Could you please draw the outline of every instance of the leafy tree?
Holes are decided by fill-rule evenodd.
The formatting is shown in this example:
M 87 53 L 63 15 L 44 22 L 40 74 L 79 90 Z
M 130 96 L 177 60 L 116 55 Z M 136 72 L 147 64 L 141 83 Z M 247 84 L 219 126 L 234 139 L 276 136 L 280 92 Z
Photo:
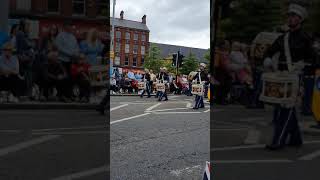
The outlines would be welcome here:
M 197 69 L 198 65 L 198 61 L 195 55 L 191 53 L 186 57 L 184 59 L 183 64 L 181 68 L 179 70 L 180 73 L 183 74 L 188 74 L 192 71 L 195 71 Z
M 146 56 L 144 66 L 144 68 L 151 70 L 152 70 L 156 73 L 158 73 L 161 66 L 162 67 L 164 63 L 164 62 L 161 58 L 161 50 L 156 45 L 152 44 L 151 45 L 148 56 Z
M 221 20 L 220 25 L 221 29 L 218 35 L 221 37 L 229 38 L 229 39 L 241 41 L 248 43 L 252 41 L 257 34 L 262 31 L 273 31 L 276 27 L 281 26 L 284 22 L 285 15 L 284 12 L 284 0 L 237 0 L 236 6 L 233 9 L 228 18 Z
M 210 64 L 211 60 L 210 49 L 210 47 L 204 55 L 204 58 L 207 62 L 207 64 Z

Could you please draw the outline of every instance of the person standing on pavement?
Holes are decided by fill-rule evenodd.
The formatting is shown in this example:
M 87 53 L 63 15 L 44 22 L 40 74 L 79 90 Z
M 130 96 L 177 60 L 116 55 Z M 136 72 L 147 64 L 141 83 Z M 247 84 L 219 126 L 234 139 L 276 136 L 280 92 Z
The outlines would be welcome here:
M 72 96 L 72 85 L 73 87 L 71 76 L 71 68 L 72 62 L 78 60 L 79 58 L 79 52 L 80 52 L 77 40 L 74 34 L 73 33 L 73 29 L 72 25 L 70 21 L 66 21 L 64 24 L 64 30 L 57 35 L 55 42 L 56 45 L 59 53 L 59 59 L 66 70 L 67 71 L 68 79 L 68 83 L 67 83 L 65 88 L 67 92 L 68 96 L 67 97 L 69 100 Z
M 207 82 L 208 82 L 209 78 L 208 80 L 208 73 L 205 72 L 206 65 L 204 63 L 200 63 L 199 69 L 197 74 L 194 76 L 193 80 L 196 80 L 197 84 L 203 84 L 203 85 Z M 195 99 L 195 103 L 193 109 L 205 108 L 204 107 L 204 103 L 203 96 L 196 95 Z
M 146 91 L 148 95 L 148 98 L 152 97 L 151 96 L 150 92 L 151 90 L 150 82 L 151 80 L 150 73 L 148 69 L 147 70 L 146 68 L 145 73 L 143 80 L 146 84 L 146 89 L 143 90 L 140 96 L 142 99 L 145 93 Z
M 150 70 L 150 92 L 153 93 L 154 91 L 154 87 L 153 89 L 154 85 L 153 87 L 154 82 L 156 82 L 156 76 L 153 72 L 153 70 Z
M 274 63 L 271 58 L 280 51 L 280 56 L 277 65 L 277 69 L 280 71 L 289 71 L 290 69 L 287 62 L 291 55 L 291 62 L 296 63 L 308 63 L 312 64 L 314 59 L 313 55 L 312 44 L 311 38 L 302 30 L 302 25 L 304 21 L 307 17 L 307 10 L 303 7 L 297 4 L 290 4 L 288 12 L 288 25 L 290 29 L 288 32 L 280 36 L 267 51 L 264 57 L 265 60 L 264 63 L 265 68 L 272 68 Z M 275 105 L 273 124 L 274 124 L 274 132 L 273 136 L 272 143 L 268 145 L 266 145 L 266 149 L 271 150 L 278 150 L 284 148 L 286 144 L 287 138 L 290 134 L 289 146 L 299 147 L 303 145 L 303 141 L 300 130 L 296 113 L 296 108 L 294 107 L 289 108 L 281 105 Z M 310 68 L 304 68 L 304 73 L 308 73 L 306 72 Z

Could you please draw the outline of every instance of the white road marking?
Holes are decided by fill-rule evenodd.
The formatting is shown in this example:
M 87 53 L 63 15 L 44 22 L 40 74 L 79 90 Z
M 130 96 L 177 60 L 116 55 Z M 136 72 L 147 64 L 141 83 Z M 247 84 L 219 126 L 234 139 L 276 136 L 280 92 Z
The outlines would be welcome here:
M 81 172 L 75 173 L 68 175 L 52 179 L 53 180 L 70 180 L 82 178 L 91 176 L 97 174 L 101 173 L 105 173 L 109 171 L 108 168 L 109 170 L 108 166 L 101 166 L 103 167 L 96 168 Z
M 208 110 L 204 111 L 204 113 L 210 112 L 210 107 Z
M 145 111 L 148 112 L 157 112 L 170 111 L 177 110 L 181 110 L 190 109 L 188 108 L 172 108 L 170 109 L 164 109 L 149 111 Z
M 192 105 L 189 101 L 186 106 L 186 108 L 192 108 Z
M 146 111 L 150 111 L 161 105 L 161 103 L 158 103 L 152 106 L 147 109 L 146 110 Z
M 294 161 L 286 159 L 272 159 L 268 160 L 214 160 L 213 159 L 212 164 L 244 164 L 261 163 L 290 163 L 294 162 Z
M 185 175 L 193 172 L 194 171 L 198 170 L 202 170 L 203 167 L 199 166 L 201 165 L 196 165 L 196 166 L 184 168 L 185 169 L 174 170 L 173 169 L 170 173 L 176 176 L 180 176 L 181 174 Z
M 4 148 L 0 149 L 0 156 L 4 156 L 10 153 L 19 151 L 20 150 L 27 148 L 31 146 L 43 143 L 60 137 L 59 135 L 47 135 L 49 136 L 45 136 L 37 138 L 27 141 L 20 143 Z
M 34 132 L 39 132 L 54 131 L 69 130 L 75 130 L 90 129 L 105 128 L 106 128 L 106 125 L 99 125 L 97 126 L 85 126 L 81 127 L 67 128 L 60 128 L 44 129 L 37 129 L 31 130 Z
M 250 129 L 248 132 L 246 139 L 244 141 L 245 144 L 258 144 L 258 143 L 260 139 L 260 135 L 261 135 L 260 131 L 259 131 L 255 129 Z
M 320 150 L 316 150 L 318 151 L 315 151 L 309 154 L 303 156 L 298 159 L 300 160 L 311 160 L 316 158 L 320 156 Z
M 110 109 L 110 112 L 121 108 L 129 105 L 130 104 L 124 104 L 119 106 L 118 106 Z
M 151 112 L 154 114 L 159 114 L 157 115 L 166 114 L 198 114 L 203 112 Z
M 112 121 L 111 120 L 110 124 L 115 124 L 121 122 L 126 121 L 137 118 L 145 116 L 151 114 L 149 113 L 145 113 L 143 114 L 142 114 L 130 117 L 121 119 L 120 120 Z

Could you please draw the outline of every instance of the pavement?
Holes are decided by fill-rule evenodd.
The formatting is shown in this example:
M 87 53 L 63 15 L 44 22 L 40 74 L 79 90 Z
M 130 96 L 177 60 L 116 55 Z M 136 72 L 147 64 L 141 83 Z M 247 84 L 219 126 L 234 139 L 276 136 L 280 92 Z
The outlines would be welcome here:
M 86 179 L 95 180 L 104 180 L 110 175 L 109 166 L 109 130 L 109 126 L 106 122 L 106 116 L 102 116 L 93 110 L 50 110 L 0 110 L 1 123 L 0 130 L 0 179 L 7 180 L 48 180 L 68 180 L 77 179 L 82 180 Z
M 170 96 L 169 101 L 163 102 L 159 102 L 154 97 L 150 98 L 143 98 L 132 96 L 134 97 L 111 97 L 110 108 L 111 114 L 111 133 L 110 137 L 111 155 L 111 179 L 150 180 L 148 179 L 163 180 L 175 180 L 184 179 L 191 180 L 202 179 L 206 161 L 209 161 L 209 123 L 210 117 L 209 104 L 206 104 L 206 109 L 192 110 L 192 104 L 193 98 L 185 96 Z
M 311 180 L 318 179 L 318 165 L 320 162 L 320 137 L 319 130 L 313 129 L 308 127 L 315 121 L 310 117 L 301 116 L 300 119 L 303 120 L 300 126 L 303 130 L 304 145 L 300 148 L 288 147 L 279 151 L 268 151 L 264 149 L 265 144 L 269 144 L 272 137 L 272 128 L 271 124 L 272 116 L 272 108 L 268 107 L 264 109 L 247 109 L 241 106 L 234 105 L 224 106 L 219 106 L 215 105 L 213 108 L 217 110 L 211 114 L 212 119 L 210 128 L 211 132 L 211 157 L 213 176 L 215 180 L 279 180 L 283 179 L 298 180 Z

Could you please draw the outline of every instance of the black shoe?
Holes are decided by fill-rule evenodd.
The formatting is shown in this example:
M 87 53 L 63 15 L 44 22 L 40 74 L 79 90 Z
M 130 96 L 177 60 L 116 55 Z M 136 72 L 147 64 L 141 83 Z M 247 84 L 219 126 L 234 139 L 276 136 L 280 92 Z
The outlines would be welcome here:
M 168 101 L 168 99 L 163 100 L 166 101 Z
M 159 103 L 161 100 L 162 99 L 158 99 Z
M 146 97 L 149 98 L 151 98 L 151 96 Z
M 144 97 L 140 95 L 141 99 L 142 98 Z
M 272 145 L 267 145 L 264 147 L 268 150 L 273 151 L 280 150 L 284 148 L 285 147 L 281 145 L 277 145 L 271 144 Z
M 193 109 L 197 109 L 199 108 L 193 107 Z
M 303 143 L 289 143 L 288 146 L 292 147 L 299 148 L 303 146 Z

